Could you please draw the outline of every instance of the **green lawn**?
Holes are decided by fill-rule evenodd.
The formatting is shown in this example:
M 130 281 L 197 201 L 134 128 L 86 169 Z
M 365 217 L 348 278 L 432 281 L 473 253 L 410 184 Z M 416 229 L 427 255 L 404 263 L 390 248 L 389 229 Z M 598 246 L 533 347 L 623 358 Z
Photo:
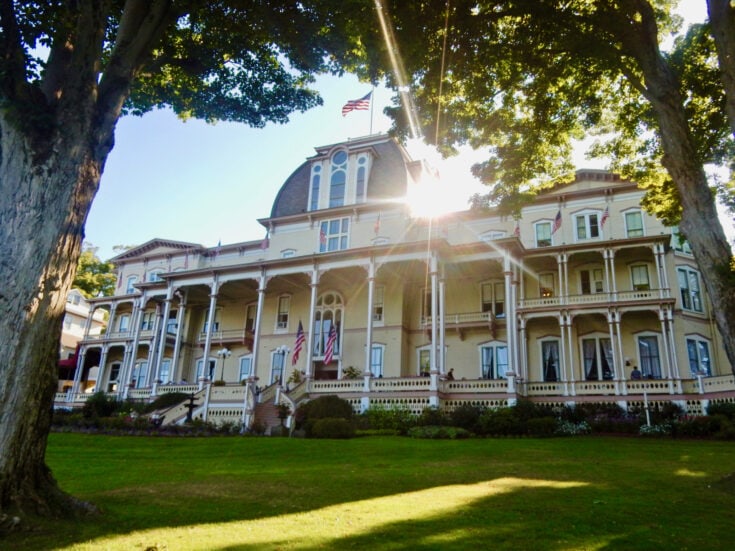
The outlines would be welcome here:
M 735 524 L 735 483 L 726 475 L 735 472 L 735 443 L 631 438 L 479 439 L 459 441 L 434 441 L 392 437 L 373 437 L 343 441 L 237 437 L 183 438 L 115 437 L 69 434 L 51 434 L 47 460 L 62 488 L 101 507 L 102 514 L 82 523 L 56 522 L 30 535 L 22 533 L 0 543 L 2 549 L 166 549 L 170 551 L 190 549 L 530 549 L 731 549 Z

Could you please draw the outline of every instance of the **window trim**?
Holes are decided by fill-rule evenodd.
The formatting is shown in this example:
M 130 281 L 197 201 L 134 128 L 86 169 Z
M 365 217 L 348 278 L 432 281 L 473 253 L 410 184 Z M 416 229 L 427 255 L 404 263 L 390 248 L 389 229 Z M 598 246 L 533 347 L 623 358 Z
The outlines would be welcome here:
M 350 217 L 341 217 L 322 220 L 319 222 L 318 249 L 320 253 L 340 251 L 349 249 L 350 245 L 350 234 L 352 225 Z M 332 225 L 335 221 L 339 226 L 339 231 L 335 233 L 331 233 Z M 330 248 L 333 239 L 337 245 L 335 248 Z M 322 235 L 325 238 L 322 240 Z M 346 224 L 346 230 L 344 229 Z
M 649 263 L 645 262 L 640 262 L 636 263 L 631 263 L 629 267 L 631 290 L 636 291 L 648 291 L 652 290 L 651 283 L 650 271 L 650 267 Z M 647 282 L 644 288 L 637 288 L 636 280 L 634 274 L 634 268 L 645 268 L 646 278 Z
M 242 381 L 252 376 L 253 370 L 252 357 L 252 353 L 248 353 L 250 354 L 245 354 L 238 357 L 238 365 L 239 381 L 243 382 Z M 247 376 L 243 376 L 243 364 L 242 366 L 244 360 L 249 360 L 250 362 Z
M 382 378 L 384 374 L 385 360 L 385 356 L 386 344 L 373 342 L 371 347 L 370 362 L 370 369 L 371 377 Z M 374 354 L 376 350 L 380 350 L 380 363 L 378 373 L 373 369 L 377 366 L 374 362 Z
M 702 282 L 701 273 L 693 267 L 681 265 L 676 267 L 677 281 L 679 288 L 679 298 L 682 310 L 689 312 L 700 314 L 704 314 L 704 303 L 702 293 Z M 697 295 L 695 295 L 691 288 L 691 277 L 693 274 L 696 278 L 697 290 Z M 681 286 L 680 272 L 684 274 L 686 287 Z M 685 301 L 684 296 L 685 290 L 689 300 Z M 685 304 L 689 302 L 689 307 Z M 696 302 L 699 307 L 695 307 Z
M 534 231 L 534 243 L 537 248 L 554 246 L 553 220 L 549 219 L 543 219 L 533 223 Z M 548 226 L 548 232 L 549 236 L 548 240 L 548 244 L 541 244 L 539 240 L 539 227 L 544 226 Z M 544 238 L 544 242 L 547 240 Z
M 479 378 L 486 380 L 505 380 L 509 370 L 510 356 L 507 341 L 493 340 L 478 345 L 479 365 Z M 492 367 L 495 376 L 491 377 L 485 376 L 484 363 L 485 356 L 483 352 L 486 349 L 492 349 Z M 499 373 L 500 364 L 498 355 L 500 349 L 505 349 L 505 368 L 502 377 Z
M 712 344 L 711 340 L 696 334 L 685 334 L 685 344 L 687 352 L 687 359 L 692 377 L 696 377 L 699 375 L 706 377 L 713 376 L 712 355 Z M 690 341 L 696 345 L 697 359 L 697 363 L 699 368 L 697 372 L 692 370 L 690 350 L 689 345 Z M 702 343 L 707 347 L 708 359 L 708 368 L 702 368 L 702 360 L 699 351 L 700 351 L 699 347 Z
M 375 325 L 382 326 L 385 321 L 385 285 L 375 285 L 373 294 L 372 315 L 372 323 Z
M 637 365 L 641 371 L 643 379 L 662 379 L 664 374 L 663 368 L 662 357 L 661 335 L 659 333 L 651 331 L 647 331 L 635 335 Z M 648 372 L 641 356 L 640 338 L 650 339 L 651 338 L 655 339 L 657 349 L 658 369 L 658 376 L 654 373 L 648 373 Z
M 278 296 L 276 302 L 276 312 L 274 332 L 279 333 L 287 332 L 289 326 L 292 295 L 291 294 L 283 293 Z M 282 311 L 282 301 L 287 301 L 286 309 Z
M 623 212 L 624 224 L 625 230 L 625 234 L 626 238 L 642 237 L 646 235 L 645 220 L 641 209 L 630 209 Z M 630 228 L 628 221 L 628 216 L 633 214 L 637 214 L 640 218 L 640 228 Z M 631 231 L 638 231 L 641 233 L 638 235 L 631 235 Z
M 573 214 L 573 227 L 575 242 L 583 242 L 598 241 L 602 239 L 603 234 L 600 222 L 601 220 L 603 211 L 598 209 L 586 209 Z M 585 220 L 584 228 L 585 232 L 585 237 L 580 237 L 579 232 L 580 229 L 579 222 L 580 217 Z M 597 235 L 593 237 L 591 234 L 594 227 L 596 229 Z M 594 226 L 591 221 L 594 216 L 595 220 Z
M 541 382 L 548 382 L 557 383 L 563 381 L 563 375 L 561 371 L 561 338 L 557 337 L 546 337 L 538 340 L 538 348 L 539 350 Z M 544 344 L 551 343 L 556 344 L 555 371 L 555 380 L 547 379 L 546 364 L 546 358 L 544 358 Z
M 491 279 L 480 282 L 480 311 L 484 313 L 487 312 L 491 312 L 494 318 L 503 319 L 506 317 L 506 308 L 507 302 L 505 294 L 505 281 L 500 279 Z M 485 289 L 488 285 L 491 290 L 490 302 L 485 300 Z M 502 298 L 500 302 L 497 297 L 498 286 L 502 291 Z M 498 313 L 498 306 L 502 303 L 502 312 Z M 490 309 L 486 309 L 486 305 L 490 305 Z

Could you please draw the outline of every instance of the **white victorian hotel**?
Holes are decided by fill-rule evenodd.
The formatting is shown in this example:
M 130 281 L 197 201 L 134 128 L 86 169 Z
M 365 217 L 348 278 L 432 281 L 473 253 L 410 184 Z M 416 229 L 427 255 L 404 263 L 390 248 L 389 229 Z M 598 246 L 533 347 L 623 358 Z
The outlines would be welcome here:
M 109 311 L 109 324 L 100 335 L 87 334 L 82 341 L 72 391 L 57 394 L 57 405 L 73 405 L 99 390 L 125 397 L 149 399 L 168 391 L 196 393 L 196 416 L 213 422 L 232 421 L 252 424 L 263 405 L 277 401 L 293 405 L 328 393 L 350 400 L 356 411 L 373 405 L 406 407 L 418 412 L 429 405 L 449 409 L 466 402 L 493 407 L 510 404 L 522 396 L 543 403 L 616 402 L 623 406 L 672 401 L 697 414 L 712 400 L 734 400 L 735 382 L 713 321 L 712 308 L 687 242 L 640 209 L 641 189 L 605 171 L 579 171 L 574 182 L 543 193 L 523 210 L 518 221 L 495 212 L 457 212 L 432 221 L 413 217 L 403 199 L 409 191 L 420 192 L 428 171 L 391 138 L 378 135 L 320 147 L 282 184 L 269 216 L 260 220 L 270 238 L 206 248 L 194 243 L 155 239 L 113 258 L 121 278 L 115 296 L 93 299 L 91 315 L 100 308 Z M 185 408 L 167 412 L 166 423 L 183 421 Z M 334 332 L 332 361 L 324 361 L 331 328 Z M 305 337 L 294 362 L 299 324 Z M 642 377 L 630 378 L 634 365 Z

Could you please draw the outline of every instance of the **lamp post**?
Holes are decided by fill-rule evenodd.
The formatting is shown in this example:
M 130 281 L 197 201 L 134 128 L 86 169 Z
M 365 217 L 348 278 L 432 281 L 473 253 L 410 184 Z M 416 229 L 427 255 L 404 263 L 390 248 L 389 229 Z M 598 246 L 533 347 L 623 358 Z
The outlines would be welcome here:
M 224 347 L 218 351 L 217 354 L 222 360 L 221 380 L 224 381 L 224 375 L 225 361 L 231 354 L 231 352 L 228 348 Z

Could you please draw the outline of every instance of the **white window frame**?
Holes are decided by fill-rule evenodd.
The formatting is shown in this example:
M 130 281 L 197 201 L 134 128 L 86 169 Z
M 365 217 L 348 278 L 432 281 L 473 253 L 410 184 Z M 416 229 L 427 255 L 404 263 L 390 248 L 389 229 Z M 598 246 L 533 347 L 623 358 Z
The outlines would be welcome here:
M 386 345 L 381 343 L 373 343 L 371 348 L 370 367 L 371 376 L 378 378 L 383 377 Z
M 349 162 L 349 153 L 343 149 L 338 149 L 330 154 L 330 168 L 328 202 L 328 208 L 335 208 L 344 206 L 346 202 L 348 186 Z M 341 197 L 333 196 L 333 188 L 337 185 L 335 178 L 344 178 L 342 185 L 343 187 Z M 345 158 L 344 163 L 336 164 L 335 161 L 336 155 L 344 154 Z M 342 175 L 338 176 L 339 172 Z
M 563 380 L 561 370 L 561 339 L 554 337 L 550 338 L 544 338 L 538 341 L 540 363 L 541 381 L 546 382 L 559 382 Z M 555 379 L 547 379 L 547 367 L 548 355 L 544 356 L 544 348 L 546 344 L 554 344 L 556 348 L 555 360 Z
M 495 318 L 505 318 L 506 314 L 505 282 L 501 280 L 487 280 L 480 283 L 480 294 L 481 312 L 491 312 Z
M 647 291 L 651 290 L 651 284 L 650 275 L 649 264 L 645 263 L 634 263 L 636 264 L 631 264 L 629 268 L 630 272 L 631 289 L 635 291 Z M 636 278 L 635 274 L 637 268 L 644 268 L 646 276 L 646 284 L 636 283 Z
M 687 266 L 677 266 L 677 281 L 680 290 L 680 294 L 679 298 L 681 302 L 682 309 L 689 312 L 704 313 L 704 306 L 702 298 L 702 282 L 700 272 L 694 268 Z M 696 282 L 697 290 L 692 289 L 692 276 Z M 682 286 L 682 275 L 683 273 L 685 286 Z
M 330 252 L 348 249 L 350 240 L 350 229 L 351 225 L 349 217 L 343 217 L 320 221 L 319 244 L 319 253 Z M 322 235 L 325 238 L 322 240 Z
M 331 290 L 323 293 L 318 297 L 316 306 L 314 323 L 312 329 L 313 347 L 312 354 L 315 359 L 323 359 L 331 325 L 334 323 L 336 332 L 336 340 L 333 346 L 333 359 L 341 359 L 342 330 L 345 310 L 344 306 L 345 302 L 341 294 Z
M 167 384 L 171 379 L 171 374 L 172 358 L 165 357 L 161 359 L 161 364 L 159 374 L 159 379 L 161 382 L 161 384 Z
M 127 277 L 126 284 L 126 294 L 132 294 L 136 292 L 134 285 L 137 284 L 138 280 L 138 276 L 136 275 L 131 275 Z
M 494 340 L 478 345 L 479 365 L 479 378 L 484 379 L 501 380 L 505 379 L 508 371 L 509 361 L 509 355 L 507 342 Z M 485 350 L 491 350 L 491 364 L 485 362 L 488 356 L 486 355 Z M 505 356 L 505 363 L 501 362 L 502 358 L 501 353 Z M 491 368 L 493 373 L 488 373 Z
M 676 253 L 685 255 L 692 256 L 692 252 L 691 247 L 688 241 L 681 234 L 678 226 L 672 226 L 671 229 L 671 246 Z
M 156 313 L 155 311 L 144 311 L 141 319 L 141 323 L 140 327 L 141 331 L 153 331 L 155 325 Z
M 159 275 L 165 272 L 165 270 L 161 268 L 157 268 L 157 269 L 150 270 L 147 275 L 147 281 L 150 282 L 159 282 L 164 280 Z
M 598 210 L 589 210 L 577 213 L 573 216 L 574 234 L 576 242 L 581 242 L 596 241 L 602 239 L 602 229 L 600 223 L 602 211 Z M 583 228 L 580 228 L 580 219 L 584 220 Z M 583 236 L 580 230 L 584 230 L 584 234 Z M 592 235 L 593 231 L 597 233 L 597 235 Z
M 479 236 L 479 239 L 484 242 L 490 242 L 507 237 L 507 231 L 503 230 L 488 230 Z
M 216 308 L 214 317 L 213 322 L 213 328 L 212 333 L 216 333 L 220 331 L 220 324 L 219 320 L 220 314 L 220 308 Z M 205 314 L 201 333 L 206 335 L 208 331 L 209 309 L 210 308 L 206 308 Z
M 107 383 L 108 392 L 115 392 L 119 388 L 120 380 L 120 376 L 122 372 L 122 361 L 115 361 L 110 364 L 110 366 Z M 115 368 L 117 368 L 117 373 L 115 373 Z M 113 379 L 113 374 L 115 375 Z
M 296 253 L 296 249 L 290 248 L 289 249 L 285 249 L 281 251 L 281 258 L 290 258 L 294 257 Z
M 372 313 L 372 320 L 375 325 L 382 325 L 384 322 L 384 307 L 385 285 L 377 285 L 374 287 Z
M 118 316 L 118 333 L 125 333 L 130 330 L 130 326 L 131 314 L 122 314 Z
M 534 223 L 534 241 L 536 247 L 546 247 L 553 246 L 554 242 L 553 221 L 549 220 L 543 220 Z M 543 226 L 548 226 L 548 239 L 544 237 L 542 241 L 539 238 L 539 229 Z
M 212 381 L 216 373 L 217 359 L 216 357 L 210 356 L 208 361 L 209 371 L 207 375 L 208 380 Z M 201 357 L 195 361 L 196 369 L 196 380 L 199 380 L 204 376 L 202 375 L 203 371 L 204 359 L 205 358 Z
M 591 265 L 593 266 L 587 266 L 578 270 L 579 294 L 584 295 L 601 294 L 605 292 L 605 276 L 603 267 Z M 587 292 L 583 289 L 584 285 L 583 278 L 583 272 L 589 272 L 589 289 Z
M 282 294 L 277 298 L 276 305 L 276 311 L 275 332 L 286 332 L 289 326 L 290 312 L 292 296 L 288 294 Z M 285 308 L 283 307 L 285 302 Z
M 613 344 L 610 339 L 609 335 L 602 333 L 593 333 L 584 335 L 579 337 L 579 354 L 583 380 L 594 381 L 613 380 L 615 377 Z M 585 346 L 585 341 L 594 341 L 594 347 L 593 351 L 594 355 L 593 360 L 595 362 L 594 375 L 591 377 L 586 364 L 587 358 Z M 609 351 L 609 355 L 602 350 L 601 343 L 605 340 Z M 603 357 L 607 361 L 609 371 L 606 373 L 603 368 Z
M 646 332 L 635 335 L 636 350 L 636 354 L 638 361 L 637 365 L 642 373 L 643 378 L 661 379 L 663 376 L 662 349 L 661 344 L 660 334 L 653 332 Z M 641 339 L 655 339 L 658 364 L 658 373 L 651 373 L 650 369 L 643 360 L 641 353 Z
M 131 383 L 133 388 L 142 388 L 145 383 L 145 380 L 147 376 L 148 364 L 147 359 L 139 359 L 134 362 L 131 374 Z
M 642 237 L 646 235 L 645 229 L 643 212 L 639 209 L 624 211 L 625 234 L 627 238 Z M 631 227 L 628 217 L 632 215 L 638 215 L 640 222 L 640 227 Z
M 556 274 L 553 272 L 542 272 L 538 274 L 538 282 L 539 298 L 548 298 L 557 296 L 556 285 Z M 551 281 L 551 287 L 545 286 L 544 281 L 548 279 L 549 277 Z
M 246 331 L 250 331 L 254 334 L 257 321 L 257 302 L 253 302 L 246 305 L 245 310 L 245 327 Z M 252 325 L 253 326 L 249 327 L 251 319 L 252 321 Z M 252 311 L 252 317 L 250 316 Z
M 238 381 L 242 381 L 252 376 L 253 371 L 252 358 L 252 354 L 247 354 L 239 357 L 238 359 L 239 377 Z M 248 364 L 247 369 L 247 374 L 244 366 L 244 362 Z
M 713 374 L 712 369 L 712 345 L 710 340 L 697 335 L 685 335 L 685 340 L 686 344 L 688 361 L 692 378 L 699 375 L 706 376 L 710 376 Z M 702 345 L 706 348 L 707 356 L 706 361 L 703 361 L 701 350 Z M 694 345 L 695 357 L 692 357 L 691 345 Z M 696 370 L 692 367 L 693 359 L 698 368 Z
M 284 378 L 286 367 L 286 353 L 278 350 L 271 351 L 270 372 L 268 382 L 273 385 L 278 379 L 279 376 L 281 384 L 285 383 Z
M 429 376 L 431 371 L 431 358 L 432 346 L 433 345 L 429 344 L 416 348 L 417 362 L 417 376 Z M 427 366 L 422 366 L 422 355 L 428 354 L 427 358 L 428 362 Z M 422 367 L 426 367 L 426 369 L 422 371 Z
M 310 175 L 309 186 L 309 210 L 312 211 L 319 210 L 320 204 L 320 196 L 322 173 L 322 168 L 320 164 L 315 163 L 312 167 Z

